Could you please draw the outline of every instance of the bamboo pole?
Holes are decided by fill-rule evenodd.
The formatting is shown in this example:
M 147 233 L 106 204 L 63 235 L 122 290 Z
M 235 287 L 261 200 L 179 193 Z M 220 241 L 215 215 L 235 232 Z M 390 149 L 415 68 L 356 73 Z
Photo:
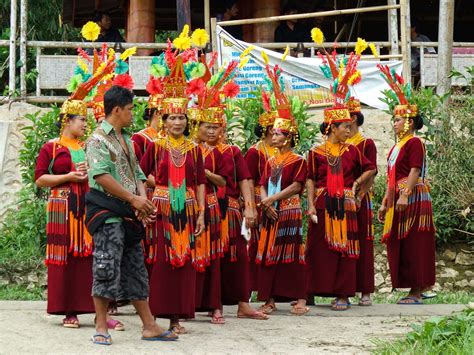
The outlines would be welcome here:
M 210 23 L 210 0 L 204 0 L 204 17 L 205 29 L 207 33 L 210 33 L 211 28 Z
M 41 96 L 40 77 L 40 61 L 42 49 L 39 47 L 37 48 L 36 49 L 36 69 L 38 73 L 36 80 L 36 94 L 37 96 Z
M 217 33 L 216 29 L 217 25 L 217 21 L 215 17 L 214 17 L 212 18 L 211 19 L 211 33 L 212 47 L 212 51 L 215 52 L 218 50 L 217 45 Z M 216 60 L 214 63 L 214 69 L 218 70 L 217 69 L 218 67 L 218 64 Z
M 333 10 L 320 12 L 316 12 L 301 14 L 290 15 L 274 16 L 259 18 L 237 20 L 223 21 L 219 21 L 216 25 L 225 26 L 231 26 L 260 23 L 267 22 L 283 21 L 295 19 L 302 19 L 319 17 L 334 16 L 345 15 L 350 14 L 383 11 L 391 9 L 398 9 L 402 5 L 386 5 L 382 6 L 377 6 L 358 8 L 349 9 Z
M 14 95 L 16 88 L 16 42 L 17 20 L 17 0 L 11 0 L 10 25 L 10 31 L 9 54 L 9 94 Z
M 454 0 L 440 0 L 439 11 L 439 31 L 438 40 L 439 44 L 438 49 L 437 72 L 437 95 L 444 95 L 450 91 L 451 81 L 449 75 L 452 69 L 452 50 L 453 38 L 454 16 Z
M 388 10 L 388 28 L 389 40 L 391 44 L 390 54 L 399 54 L 399 48 L 398 25 L 398 19 L 397 10 L 395 9 L 392 9 Z M 397 0 L 387 0 L 387 5 L 392 5 L 396 4 Z
M 26 79 L 27 69 L 27 49 L 26 45 L 27 39 L 27 28 L 28 14 L 27 10 L 28 6 L 28 0 L 21 0 L 20 5 L 20 59 L 21 63 L 20 72 L 20 94 L 23 98 L 27 93 Z
M 403 77 L 406 82 L 411 82 L 411 51 L 410 20 L 410 4 L 409 0 L 400 0 L 400 10 L 401 14 L 400 17 L 401 39 L 401 47 L 403 62 Z

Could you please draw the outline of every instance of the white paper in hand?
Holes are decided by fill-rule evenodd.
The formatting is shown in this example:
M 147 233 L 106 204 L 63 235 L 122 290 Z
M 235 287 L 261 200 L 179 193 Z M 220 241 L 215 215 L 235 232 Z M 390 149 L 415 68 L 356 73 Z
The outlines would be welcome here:
M 247 242 L 250 240 L 250 231 L 246 226 L 246 221 L 245 216 L 242 221 L 241 231 L 241 235 L 244 237 Z

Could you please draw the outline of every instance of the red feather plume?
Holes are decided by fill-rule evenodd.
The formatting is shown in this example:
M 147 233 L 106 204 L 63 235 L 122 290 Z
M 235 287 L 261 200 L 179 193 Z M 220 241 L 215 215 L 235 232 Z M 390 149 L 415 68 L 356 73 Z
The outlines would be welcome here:
M 134 83 L 132 77 L 128 74 L 120 74 L 115 77 L 113 81 L 113 85 L 120 86 L 128 89 L 131 90 L 133 89 Z

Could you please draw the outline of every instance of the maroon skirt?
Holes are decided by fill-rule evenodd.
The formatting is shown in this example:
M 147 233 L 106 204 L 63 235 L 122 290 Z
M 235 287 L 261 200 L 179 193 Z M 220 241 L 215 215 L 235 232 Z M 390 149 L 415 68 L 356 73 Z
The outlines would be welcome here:
M 63 266 L 53 265 L 48 265 L 48 286 L 47 313 L 60 315 L 65 314 L 73 314 L 94 313 L 95 311 L 92 296 L 92 256 L 82 258 L 73 256 L 69 254 L 67 260 L 67 264 Z
M 249 275 L 251 291 L 257 291 L 258 287 L 258 272 L 259 268 L 256 264 L 255 261 L 258 249 L 258 244 L 259 230 L 256 228 L 251 228 L 251 238 L 249 242 L 248 248 L 249 260 Z
M 195 306 L 195 300 L 196 272 L 190 260 L 186 262 L 184 266 L 177 268 L 173 267 L 166 259 L 165 250 L 165 244 L 161 219 L 157 221 L 157 227 L 158 247 L 156 261 L 153 265 L 150 278 L 150 287 L 149 302 L 151 311 L 153 315 L 159 318 L 170 318 L 173 316 L 179 316 L 179 318 L 194 318 Z
M 241 302 L 249 302 L 251 294 L 250 288 L 249 269 L 249 259 L 247 249 L 247 243 L 243 236 L 238 236 L 236 243 L 236 255 L 237 261 L 231 262 L 230 258 L 230 251 L 225 253 L 223 258 L 221 260 L 221 287 L 222 305 L 235 305 Z M 240 226 L 236 226 L 240 231 Z
M 419 222 L 415 220 L 414 226 L 406 238 L 400 239 L 391 235 L 387 242 L 387 252 L 392 284 L 392 288 L 418 288 L 422 289 L 434 285 L 436 280 L 435 255 L 435 235 L 434 231 L 416 231 L 415 228 Z M 395 214 L 392 228 L 397 228 L 398 223 L 397 212 Z
M 297 260 L 291 263 L 280 263 L 268 266 L 263 264 L 258 265 L 258 301 L 266 301 L 272 298 L 279 301 L 302 299 L 306 299 L 306 283 L 305 266 Z
M 196 311 L 212 311 L 216 309 L 220 309 L 222 307 L 221 300 L 221 281 L 220 258 L 216 257 L 206 269 L 204 272 L 196 272 Z
M 357 214 L 358 216 L 359 239 L 360 251 L 359 259 L 357 260 L 356 275 L 356 291 L 364 294 L 367 293 L 373 293 L 375 289 L 374 284 L 374 250 L 373 241 L 368 237 L 369 233 L 368 232 L 373 222 L 370 218 L 371 213 L 369 202 L 365 196 L 361 203 L 361 207 Z
M 356 291 L 356 259 L 349 258 L 344 256 L 339 252 L 330 250 L 324 236 L 325 234 L 325 217 L 323 209 L 318 209 L 317 214 L 319 223 L 317 224 L 310 222 L 309 226 L 306 250 L 306 274 L 307 280 L 306 285 L 308 295 L 314 295 L 326 297 L 349 296 L 354 296 Z

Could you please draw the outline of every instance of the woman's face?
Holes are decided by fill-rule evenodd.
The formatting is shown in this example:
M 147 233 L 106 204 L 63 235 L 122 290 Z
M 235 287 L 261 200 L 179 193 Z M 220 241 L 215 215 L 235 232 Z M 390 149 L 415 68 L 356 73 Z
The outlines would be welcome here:
M 66 128 L 70 134 L 76 137 L 82 137 L 85 135 L 87 128 L 87 120 L 85 116 L 80 116 L 78 115 L 73 118 L 69 119 L 66 124 Z
M 342 143 L 346 141 L 349 137 L 351 129 L 352 122 L 342 122 L 339 126 L 335 127 L 337 126 L 333 124 L 331 126 L 331 133 L 335 136 L 338 141 L 338 142 Z
M 209 123 L 205 123 L 201 125 L 205 131 L 206 137 L 205 141 L 211 144 L 216 144 L 219 138 L 220 130 L 221 129 L 220 125 L 216 124 Z
M 168 134 L 169 134 L 174 137 L 179 137 L 183 135 L 186 128 L 187 123 L 186 116 L 182 114 L 170 114 L 165 121 L 165 126 L 167 130 Z
M 395 133 L 395 134 L 399 135 L 400 134 L 404 131 L 405 127 L 405 121 L 409 118 L 405 118 L 401 116 L 395 116 L 393 122 L 393 126 Z M 412 127 L 412 123 L 410 121 L 410 128 Z
M 288 137 L 288 135 L 277 129 L 274 129 L 273 131 L 272 142 L 272 147 L 279 149 L 283 148 L 285 146 L 285 142 L 287 144 L 290 144 Z

